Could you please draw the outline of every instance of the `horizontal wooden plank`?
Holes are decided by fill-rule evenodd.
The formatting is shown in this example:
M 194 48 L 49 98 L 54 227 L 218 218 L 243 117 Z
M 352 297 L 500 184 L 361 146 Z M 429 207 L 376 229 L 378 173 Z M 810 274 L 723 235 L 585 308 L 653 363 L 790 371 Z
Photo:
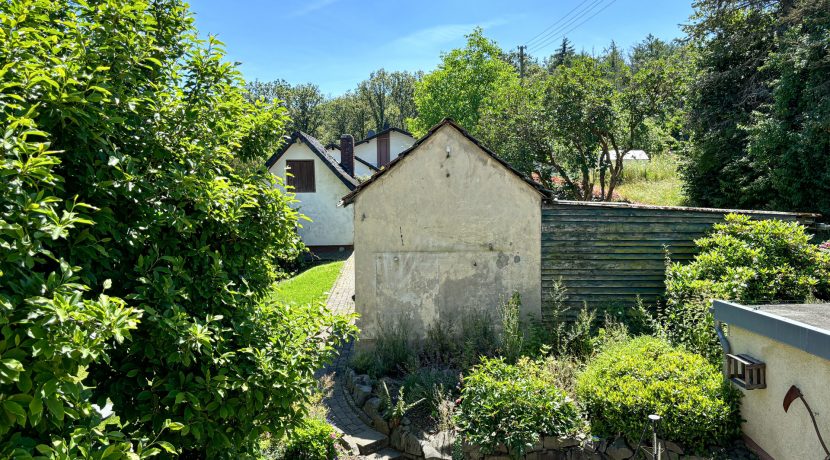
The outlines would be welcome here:
M 703 234 L 695 231 L 685 232 L 626 232 L 610 233 L 584 232 L 579 229 L 572 229 L 568 231 L 560 231 L 553 234 L 546 235 L 543 233 L 542 240 L 555 241 L 591 241 L 595 240 L 606 241 L 643 241 L 666 240 L 675 241 L 679 240 L 692 241 L 703 236 Z
M 677 223 L 698 223 L 711 225 L 724 221 L 723 217 L 703 216 L 682 216 L 670 214 L 666 215 L 629 216 L 599 215 L 589 214 L 579 215 L 542 214 L 542 224 L 561 222 L 566 223 L 601 223 L 610 221 L 634 224 L 664 223 L 668 222 Z
M 589 239 L 578 241 L 568 240 L 558 240 L 555 235 L 543 235 L 542 242 L 543 247 L 600 247 L 598 248 L 608 247 L 612 248 L 634 246 L 662 247 L 664 245 L 679 247 L 683 247 L 696 248 L 694 241 L 688 239 L 660 240 L 648 239 L 650 240 L 632 241 L 598 240 L 589 240 Z
M 555 222 L 542 225 L 542 232 L 558 232 L 577 231 L 589 234 L 625 233 L 634 232 L 643 234 L 662 233 L 696 233 L 705 234 L 711 230 L 711 225 L 704 223 L 668 223 L 632 224 L 625 222 L 616 222 L 611 221 L 602 223 L 595 223 L 588 225 L 583 223 L 569 222 Z

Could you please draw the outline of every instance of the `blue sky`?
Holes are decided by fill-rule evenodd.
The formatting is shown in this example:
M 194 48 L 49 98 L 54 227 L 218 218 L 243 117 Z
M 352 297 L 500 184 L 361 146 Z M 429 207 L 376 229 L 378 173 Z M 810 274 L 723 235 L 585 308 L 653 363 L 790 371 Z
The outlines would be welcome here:
M 309 82 L 317 84 L 326 95 L 337 95 L 353 88 L 372 71 L 382 67 L 388 70 L 431 70 L 439 63 L 440 53 L 464 45 L 464 35 L 478 25 L 505 50 L 527 42 L 550 26 L 550 39 L 543 35 L 529 46 L 530 54 L 541 57 L 551 54 L 565 31 L 577 50 L 600 52 L 613 40 L 626 50 L 650 33 L 666 40 L 682 36 L 680 24 L 686 23 L 692 12 L 691 0 L 553 0 L 473 1 L 429 0 L 420 2 L 327 0 L 192 0 L 190 6 L 196 17 L 196 24 L 201 34 L 214 34 L 227 45 L 228 60 L 239 61 L 246 80 L 271 80 L 281 78 L 293 84 Z

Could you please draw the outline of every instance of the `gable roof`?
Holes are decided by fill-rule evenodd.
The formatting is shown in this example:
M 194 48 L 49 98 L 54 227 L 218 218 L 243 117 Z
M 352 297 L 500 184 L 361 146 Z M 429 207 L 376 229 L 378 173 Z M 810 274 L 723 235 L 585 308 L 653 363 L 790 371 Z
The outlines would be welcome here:
M 394 131 L 413 138 L 414 140 L 414 136 L 409 132 L 399 128 L 394 127 L 390 127 L 380 131 L 362 140 L 355 143 L 355 146 L 368 142 L 383 134 L 389 133 Z
M 493 152 L 484 146 L 475 138 L 450 118 L 446 118 L 428 130 L 426 135 L 419 139 L 409 148 L 400 153 L 398 156 L 377 173 L 367 180 L 362 183 L 348 194 L 342 198 L 341 205 L 346 206 L 354 202 L 355 198 L 361 191 L 370 186 L 380 177 L 396 166 L 407 156 L 415 150 L 443 126 L 448 125 L 452 127 L 494 160 L 531 187 L 538 193 L 545 198 L 550 198 L 550 191 L 530 179 L 521 173 Z
M 314 137 L 300 131 L 296 131 L 288 138 L 283 146 L 266 161 L 266 168 L 270 169 L 279 159 L 299 138 L 312 152 L 316 154 L 319 158 L 344 185 L 350 190 L 354 190 L 359 184 L 352 176 L 348 174 L 336 160 L 327 153 L 325 147 Z
M 363 159 L 356 155 L 354 155 L 355 160 L 359 162 L 370 169 L 376 172 L 380 170 L 379 168 L 375 166 Z M 326 150 L 340 150 L 340 146 L 333 143 L 330 143 L 325 146 Z

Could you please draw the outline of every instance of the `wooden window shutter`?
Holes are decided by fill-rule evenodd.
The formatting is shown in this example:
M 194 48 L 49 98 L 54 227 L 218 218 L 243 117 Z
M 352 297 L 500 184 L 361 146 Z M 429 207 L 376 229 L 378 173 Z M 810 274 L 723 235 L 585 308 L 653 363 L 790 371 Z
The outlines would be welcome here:
M 286 175 L 286 184 L 293 187 L 294 193 L 313 193 L 316 191 L 315 184 L 314 160 L 286 160 L 287 171 L 292 175 Z
M 377 166 L 380 167 L 386 166 L 390 161 L 390 133 L 386 131 L 386 133 L 379 135 L 376 140 L 377 142 Z

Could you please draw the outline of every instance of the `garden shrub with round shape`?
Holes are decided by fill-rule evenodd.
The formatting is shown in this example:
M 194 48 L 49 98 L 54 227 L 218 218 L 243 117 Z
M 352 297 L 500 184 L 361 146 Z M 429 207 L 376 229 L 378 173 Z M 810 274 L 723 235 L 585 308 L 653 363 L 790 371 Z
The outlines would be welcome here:
M 336 443 L 339 437 L 333 427 L 325 421 L 317 419 L 310 418 L 299 427 L 292 432 L 285 444 L 285 448 L 282 458 L 286 460 L 330 460 L 336 458 L 337 454 L 336 449 Z
M 589 363 L 577 382 L 577 397 L 587 412 L 594 435 L 611 437 L 621 434 L 631 443 L 637 444 L 651 413 L 662 416 L 661 438 L 680 443 L 688 448 L 700 450 L 707 445 L 723 443 L 740 434 L 740 418 L 738 412 L 738 392 L 723 380 L 722 373 L 702 356 L 674 347 L 664 340 L 651 337 L 640 337 L 608 347 Z
M 563 436 L 574 434 L 584 425 L 579 412 L 574 402 L 555 386 L 556 378 L 542 360 L 535 361 L 523 356 L 515 365 L 508 364 L 501 358 L 485 358 L 463 380 L 462 399 L 457 418 L 457 424 L 466 442 L 480 447 L 483 453 L 491 452 L 500 444 L 506 446 L 511 455 L 518 458 L 540 439 L 540 435 Z
M 712 234 L 695 241 L 700 253 L 688 264 L 674 263 L 668 267 L 666 278 L 666 321 L 671 342 L 682 344 L 691 350 L 705 355 L 713 362 L 720 362 L 721 352 L 713 327 L 711 315 L 708 310 L 712 299 L 732 300 L 749 304 L 780 302 L 803 302 L 813 297 L 821 298 L 830 296 L 830 255 L 811 242 L 811 237 L 800 223 L 775 220 L 753 220 L 745 215 L 729 214 L 724 223 L 715 225 Z

